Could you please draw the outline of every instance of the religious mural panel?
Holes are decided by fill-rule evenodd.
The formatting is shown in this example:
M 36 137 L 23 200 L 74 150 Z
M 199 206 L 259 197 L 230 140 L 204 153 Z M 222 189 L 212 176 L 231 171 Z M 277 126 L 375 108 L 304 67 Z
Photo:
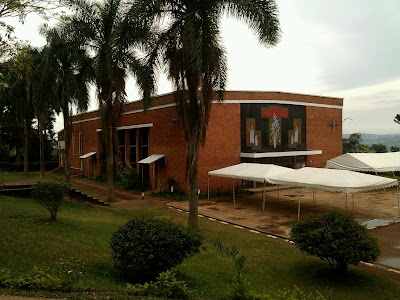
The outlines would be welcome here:
M 241 104 L 241 134 L 242 140 L 241 144 L 242 152 L 263 152 L 293 150 L 305 150 L 305 107 L 293 105 L 281 105 L 253 104 Z

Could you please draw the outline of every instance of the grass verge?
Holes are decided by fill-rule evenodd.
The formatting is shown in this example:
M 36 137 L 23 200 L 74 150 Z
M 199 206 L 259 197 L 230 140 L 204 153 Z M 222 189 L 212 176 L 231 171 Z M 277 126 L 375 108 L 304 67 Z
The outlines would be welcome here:
M 60 271 L 61 261 L 72 269 L 77 267 L 77 260 L 84 271 L 76 283 L 74 292 L 67 294 L 56 292 L 27 292 L 3 290 L 2 293 L 15 293 L 27 295 L 44 295 L 48 297 L 58 297 L 94 299 L 125 299 L 129 297 L 123 292 L 127 282 L 119 278 L 114 268 L 109 245 L 111 234 L 133 217 L 139 215 L 161 218 L 186 225 L 187 214 L 172 209 L 164 208 L 128 211 L 111 207 L 101 207 L 75 202 L 65 202 L 56 222 L 48 222 L 48 212 L 29 199 L 0 196 L 0 268 L 6 268 L 18 274 L 27 274 L 35 265 L 51 275 L 57 275 Z M 235 245 L 247 258 L 247 263 L 242 276 L 251 284 L 250 288 L 258 293 L 267 293 L 273 295 L 279 290 L 291 288 L 295 285 L 307 293 L 319 291 L 328 299 L 400 299 L 400 282 L 383 276 L 376 275 L 359 268 L 351 267 L 346 278 L 335 278 L 327 264 L 315 258 L 302 254 L 292 245 L 282 240 L 274 239 L 207 219 L 201 217 L 200 222 L 201 233 L 205 238 L 205 251 L 185 261 L 176 270 L 194 291 L 197 299 L 222 299 L 227 296 L 232 278 L 235 273 L 234 264 L 229 258 L 217 254 L 213 247 L 215 240 L 227 245 Z

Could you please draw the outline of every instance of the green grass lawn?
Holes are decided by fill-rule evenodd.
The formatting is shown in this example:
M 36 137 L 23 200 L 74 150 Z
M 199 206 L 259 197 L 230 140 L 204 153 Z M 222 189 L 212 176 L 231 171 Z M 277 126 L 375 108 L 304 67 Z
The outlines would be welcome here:
M 50 274 L 55 274 L 61 261 L 80 260 L 85 272 L 77 284 L 78 295 L 95 295 L 99 300 L 102 294 L 111 295 L 113 299 L 118 298 L 117 294 L 125 288 L 126 282 L 118 278 L 114 268 L 109 246 L 111 234 L 133 217 L 139 215 L 152 216 L 186 224 L 187 214 L 166 208 L 129 211 L 110 207 L 102 207 L 76 202 L 66 202 L 59 213 L 57 222 L 51 224 L 45 219 L 50 217 L 48 212 L 29 199 L 0 196 L 0 268 L 6 268 L 18 274 L 28 273 L 35 265 Z M 273 294 L 282 289 L 291 288 L 295 285 L 307 293 L 319 291 L 328 299 L 400 299 L 400 282 L 375 275 L 360 268 L 350 267 L 347 278 L 335 279 L 327 263 L 301 253 L 292 245 L 282 240 L 275 239 L 200 217 L 201 234 L 205 237 L 205 251 L 187 260 L 175 270 L 186 280 L 198 299 L 222 299 L 227 296 L 231 279 L 235 272 L 232 260 L 217 254 L 212 245 L 214 241 L 219 241 L 226 245 L 235 245 L 248 259 L 243 275 L 250 284 L 251 289 L 259 293 Z M 48 292 L 46 296 L 63 296 L 71 299 L 73 294 L 67 295 Z M 0 290 L 0 293 L 15 293 L 15 291 Z M 27 295 L 32 293 L 21 292 Z
M 23 173 L 24 172 L 2 172 L 4 171 L 0 172 L 0 182 L 15 181 L 23 180 L 38 179 L 40 178 L 40 172 L 29 172 L 28 177 L 25 177 Z

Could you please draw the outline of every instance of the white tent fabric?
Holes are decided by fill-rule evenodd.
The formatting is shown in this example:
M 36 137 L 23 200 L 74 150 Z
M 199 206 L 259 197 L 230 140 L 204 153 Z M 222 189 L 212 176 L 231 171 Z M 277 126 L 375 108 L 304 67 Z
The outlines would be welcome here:
M 244 163 L 239 164 L 207 172 L 209 176 L 216 176 L 236 179 L 240 179 L 252 181 L 263 182 L 269 182 L 269 177 L 284 173 L 289 171 L 293 171 L 293 169 L 275 165 L 271 164 Z
M 340 170 L 317 168 L 305 167 L 294 171 L 278 175 L 270 178 L 269 181 L 274 184 L 283 184 L 292 186 L 313 188 L 316 189 L 322 189 L 330 191 L 341 192 L 348 194 L 365 191 L 384 188 L 398 185 L 398 180 L 389 178 L 366 174 L 345 170 Z
M 269 179 L 272 184 L 282 184 L 299 187 L 305 187 L 315 189 L 320 189 L 337 192 L 342 192 L 346 194 L 346 203 L 347 201 L 347 194 L 384 188 L 398 185 L 398 180 L 372 175 L 359 173 L 347 170 L 341 170 L 317 168 L 306 167 L 297 170 L 272 177 Z M 300 196 L 298 202 L 298 219 L 300 215 Z M 398 215 L 399 213 L 399 198 L 397 192 L 398 208 Z
M 326 164 L 326 168 L 358 171 L 369 172 L 389 172 L 400 171 L 400 152 L 389 152 L 387 153 L 347 153 L 332 159 L 328 160 Z
M 265 186 L 265 182 L 270 182 L 269 179 L 271 176 L 275 176 L 283 173 L 293 171 L 293 169 L 275 165 L 271 164 L 244 163 L 243 163 L 223 168 L 211 171 L 208 172 L 208 175 L 215 176 L 253 181 L 263 182 Z M 263 211 L 265 208 L 265 198 L 264 187 L 263 190 Z M 235 188 L 233 183 L 233 199 L 235 205 Z M 209 197 L 209 182 L 208 184 L 208 199 Z

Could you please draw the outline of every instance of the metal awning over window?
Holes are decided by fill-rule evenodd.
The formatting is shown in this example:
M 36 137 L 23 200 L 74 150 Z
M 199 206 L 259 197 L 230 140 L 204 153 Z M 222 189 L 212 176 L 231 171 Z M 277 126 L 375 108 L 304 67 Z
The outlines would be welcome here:
M 79 157 L 79 159 L 84 159 L 92 156 L 96 154 L 96 152 L 91 152 L 87 153 Z
M 161 154 L 154 154 L 152 155 L 151 155 L 146 158 L 139 161 L 138 163 L 145 164 L 150 164 L 160 159 L 165 157 L 165 155 Z

